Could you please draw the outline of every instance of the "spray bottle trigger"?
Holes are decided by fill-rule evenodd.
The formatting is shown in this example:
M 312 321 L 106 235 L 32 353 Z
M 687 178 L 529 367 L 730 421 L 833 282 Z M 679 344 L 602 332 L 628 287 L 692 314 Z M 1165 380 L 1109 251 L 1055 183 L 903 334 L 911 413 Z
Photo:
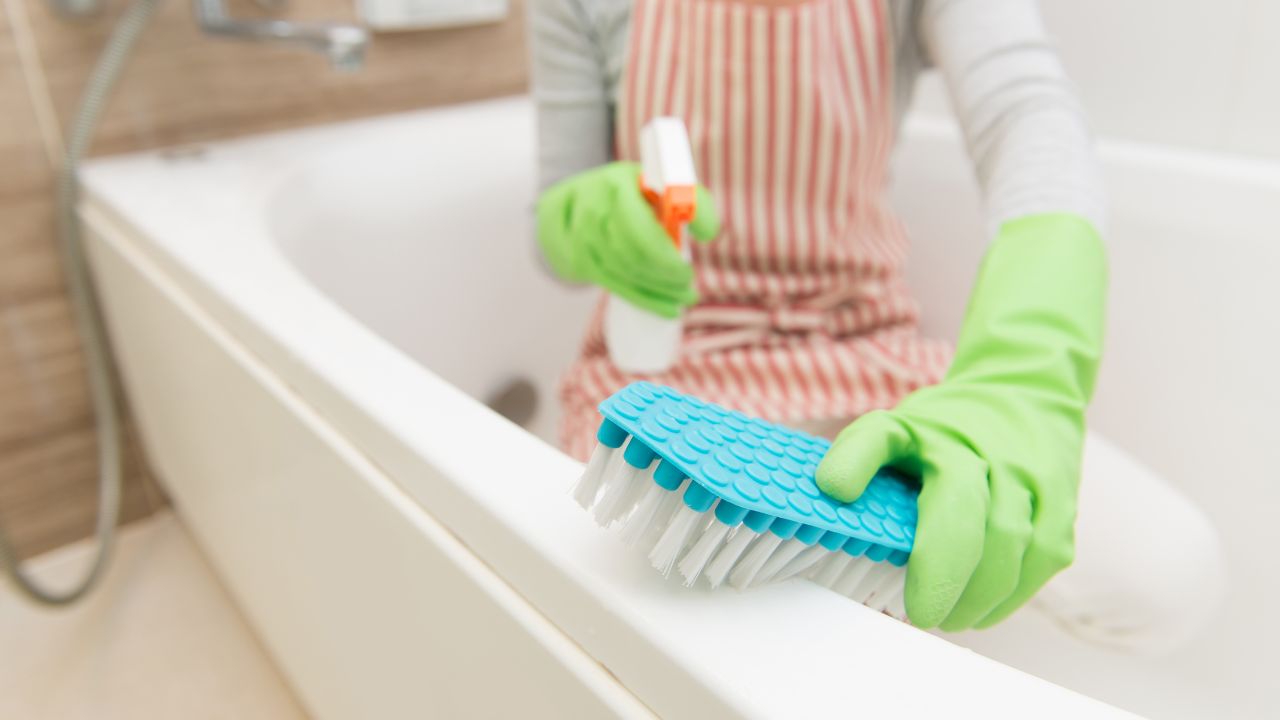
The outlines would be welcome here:
M 640 190 L 677 249 L 683 249 L 682 231 L 684 226 L 693 220 L 696 215 L 696 188 L 688 185 L 669 186 L 660 193 L 649 187 L 641 175 L 640 180 Z

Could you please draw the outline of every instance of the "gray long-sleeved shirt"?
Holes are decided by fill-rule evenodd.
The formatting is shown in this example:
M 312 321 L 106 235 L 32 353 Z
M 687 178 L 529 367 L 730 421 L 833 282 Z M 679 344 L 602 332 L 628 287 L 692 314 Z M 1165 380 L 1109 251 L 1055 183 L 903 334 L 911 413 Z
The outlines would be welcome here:
M 915 80 L 924 67 L 935 65 L 944 77 L 984 194 L 991 232 L 1006 220 L 1046 212 L 1071 212 L 1087 218 L 1101 231 L 1104 224 L 1104 200 L 1090 133 L 1078 102 L 1044 29 L 1034 0 L 887 0 L 894 52 L 896 117 L 900 119 L 909 103 Z M 540 183 L 543 187 L 611 159 L 614 115 L 626 59 L 632 0 L 531 0 L 530 12 L 533 54 L 533 91 L 538 115 Z

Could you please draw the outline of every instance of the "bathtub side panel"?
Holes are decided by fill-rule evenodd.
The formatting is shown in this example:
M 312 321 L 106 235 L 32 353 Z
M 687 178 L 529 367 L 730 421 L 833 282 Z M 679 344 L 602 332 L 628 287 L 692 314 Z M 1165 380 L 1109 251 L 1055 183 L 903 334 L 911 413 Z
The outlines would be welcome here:
M 317 718 L 645 716 L 648 711 L 585 653 L 530 606 L 431 517 L 402 495 L 371 462 L 344 442 L 317 414 L 193 304 L 145 259 L 109 231 L 93 237 L 91 250 L 112 336 L 151 458 L 182 516 L 306 706 Z

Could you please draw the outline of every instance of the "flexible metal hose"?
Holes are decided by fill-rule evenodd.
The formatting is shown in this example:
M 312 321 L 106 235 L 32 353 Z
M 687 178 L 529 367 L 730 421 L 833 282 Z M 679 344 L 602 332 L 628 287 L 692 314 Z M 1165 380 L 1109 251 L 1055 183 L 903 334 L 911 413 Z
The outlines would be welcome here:
M 68 134 L 65 155 L 56 186 L 56 222 L 63 269 L 84 352 L 97 431 L 99 478 L 99 501 L 95 535 L 98 549 L 87 572 L 76 584 L 64 590 L 44 588 L 25 573 L 7 536 L 0 527 L 0 568 L 22 594 L 41 605 L 69 605 L 84 596 L 101 579 L 111 555 L 119 509 L 122 480 L 122 442 L 115 375 L 99 311 L 95 301 L 75 211 L 78 197 L 78 168 L 89 147 L 104 107 L 136 42 L 157 9 L 160 0 L 135 0 L 115 27 L 89 79 Z

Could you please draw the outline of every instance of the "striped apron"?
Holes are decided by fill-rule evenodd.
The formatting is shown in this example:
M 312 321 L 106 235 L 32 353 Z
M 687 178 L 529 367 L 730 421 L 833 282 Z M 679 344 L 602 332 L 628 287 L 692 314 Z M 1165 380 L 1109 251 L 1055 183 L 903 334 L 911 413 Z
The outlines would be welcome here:
M 950 358 L 948 345 L 919 337 L 916 308 L 901 273 L 908 241 L 887 200 L 888 162 L 894 137 L 891 53 L 884 0 L 811 0 L 797 5 L 770 7 L 720 0 L 634 0 L 626 67 L 616 121 L 617 155 L 622 159 L 639 159 L 638 130 L 653 116 L 674 115 L 686 121 L 700 178 L 715 198 L 724 224 L 719 238 L 692 251 L 700 302 L 686 313 L 682 355 L 671 370 L 652 377 L 620 372 L 608 359 L 602 328 L 603 302 L 591 321 L 580 354 L 562 383 L 561 443 L 569 454 L 584 460 L 593 446 L 600 401 L 630 381 L 647 378 L 717 403 L 778 422 L 809 425 L 851 419 L 872 409 L 890 407 L 912 390 L 940 379 Z

